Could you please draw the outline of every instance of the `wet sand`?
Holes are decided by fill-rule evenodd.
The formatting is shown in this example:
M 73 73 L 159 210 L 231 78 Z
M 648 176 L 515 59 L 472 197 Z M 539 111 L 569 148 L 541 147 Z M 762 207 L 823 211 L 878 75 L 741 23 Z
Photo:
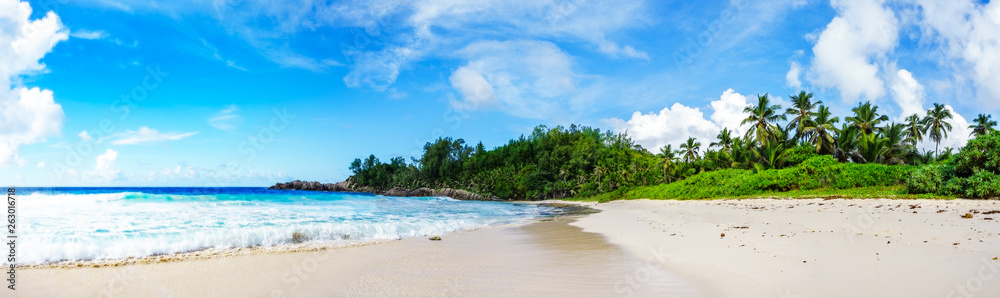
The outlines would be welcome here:
M 61 268 L 32 268 L 21 270 L 18 275 L 19 297 L 107 296 L 162 297 L 245 297 L 390 296 L 579 296 L 583 297 L 640 296 L 701 297 L 701 293 L 688 282 L 662 269 L 659 261 L 638 258 L 614 245 L 607 243 L 603 235 L 584 232 L 578 227 L 570 225 L 572 219 L 562 218 L 557 220 L 516 226 L 495 227 L 443 235 L 441 241 L 432 241 L 422 237 L 366 246 L 328 249 L 315 251 L 266 254 L 245 254 L 223 257 L 200 258 L 170 262 L 99 267 Z M 630 286 L 642 280 L 642 287 Z

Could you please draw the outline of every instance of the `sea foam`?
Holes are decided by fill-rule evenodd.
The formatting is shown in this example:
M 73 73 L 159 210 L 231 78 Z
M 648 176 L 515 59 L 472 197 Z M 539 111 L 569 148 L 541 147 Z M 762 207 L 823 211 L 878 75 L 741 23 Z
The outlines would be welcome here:
M 151 193 L 146 189 L 75 189 L 71 191 L 52 190 L 31 192 L 19 197 L 18 203 L 20 256 L 18 264 L 39 264 L 63 261 L 102 260 L 152 256 L 214 248 L 220 249 L 294 244 L 296 240 L 332 244 L 351 241 L 391 240 L 426 235 L 435 235 L 493 225 L 516 223 L 547 214 L 552 208 L 541 206 L 492 202 L 461 201 L 439 197 L 390 197 L 354 194 L 290 191 L 269 191 L 238 189 L 233 188 L 210 192 L 181 189 L 173 191 L 159 189 Z M 299 234 L 301 239 L 293 239 L 293 234 Z

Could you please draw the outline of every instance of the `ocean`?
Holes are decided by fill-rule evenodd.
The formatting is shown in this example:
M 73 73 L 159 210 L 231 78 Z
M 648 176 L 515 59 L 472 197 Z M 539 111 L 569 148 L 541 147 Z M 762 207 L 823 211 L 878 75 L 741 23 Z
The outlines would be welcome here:
M 213 248 L 224 249 L 258 246 L 277 246 L 293 244 L 303 240 L 320 244 L 337 244 L 391 240 L 418 236 L 439 235 L 461 230 L 525 222 L 532 219 L 550 215 L 555 211 L 553 207 L 502 202 L 461 201 L 443 197 L 391 197 L 367 194 L 280 190 L 270 190 L 263 188 L 149 188 L 145 187 L 117 188 L 17 188 L 18 244 L 18 264 L 39 264 L 63 261 L 102 260 L 152 256 Z

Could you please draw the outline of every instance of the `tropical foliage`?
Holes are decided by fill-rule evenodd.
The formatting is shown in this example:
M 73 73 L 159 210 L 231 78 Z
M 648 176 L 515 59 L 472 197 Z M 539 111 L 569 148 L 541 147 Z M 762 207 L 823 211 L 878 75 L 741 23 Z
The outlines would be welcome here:
M 979 115 L 971 128 L 978 137 L 956 155 L 951 147 L 939 150 L 939 143 L 949 135 L 951 110 L 938 103 L 923 116 L 911 115 L 902 123 L 893 123 L 871 102 L 860 103 L 844 118 L 836 117 L 810 93 L 804 92 L 790 96 L 792 107 L 784 110 L 766 94 L 757 96 L 756 103 L 745 108 L 742 135 L 724 127 L 713 140 L 700 141 L 692 136 L 683 142 L 654 149 L 655 154 L 636 144 L 628 135 L 584 126 L 555 127 L 537 126 L 530 135 L 522 136 L 496 148 L 488 149 L 481 143 L 471 147 L 463 139 L 440 138 L 423 146 L 423 155 L 408 161 L 397 156 L 384 163 L 374 156 L 355 160 L 350 167 L 353 182 L 380 190 L 396 187 L 460 188 L 498 199 L 521 200 L 594 196 L 666 198 L 698 198 L 752 195 L 770 191 L 837 189 L 861 187 L 905 187 L 910 193 L 930 193 L 969 196 L 990 195 L 997 191 L 988 187 L 1000 182 L 998 133 L 988 115 Z M 935 143 L 935 150 L 920 152 L 916 147 L 925 137 Z M 993 153 L 978 154 L 974 150 L 987 150 Z

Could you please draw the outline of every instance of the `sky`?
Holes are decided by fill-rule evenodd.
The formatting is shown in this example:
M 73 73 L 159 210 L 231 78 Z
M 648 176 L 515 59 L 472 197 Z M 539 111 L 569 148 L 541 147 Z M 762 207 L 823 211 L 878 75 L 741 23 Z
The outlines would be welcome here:
M 1000 115 L 1000 3 L 965 0 L 773 0 L 642 1 L 538 0 L 428 1 L 363 0 L 353 1 L 176 0 L 46 0 L 38 1 L 0 0 L 0 182 L 15 186 L 265 186 L 294 179 L 334 182 L 348 178 L 350 161 L 373 154 L 382 159 L 419 156 L 423 144 L 445 135 L 494 148 L 539 126 L 585 125 L 629 134 L 638 143 L 649 150 L 695 137 L 707 145 L 723 127 L 742 133 L 742 109 L 765 93 L 787 109 L 790 95 L 805 89 L 843 119 L 861 101 L 872 101 L 895 122 L 939 103 L 954 111 L 953 129 L 941 146 L 959 148 L 969 139 L 969 122 L 979 114 Z

